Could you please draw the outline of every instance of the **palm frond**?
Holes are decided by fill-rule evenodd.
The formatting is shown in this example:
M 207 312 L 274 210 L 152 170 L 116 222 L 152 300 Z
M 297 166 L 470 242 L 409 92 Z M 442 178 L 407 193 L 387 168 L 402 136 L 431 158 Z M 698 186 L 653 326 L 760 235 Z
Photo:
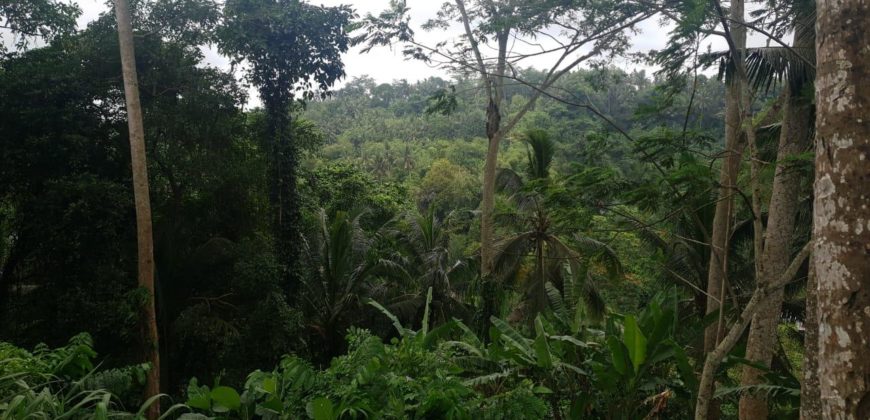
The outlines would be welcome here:
M 637 220 L 624 220 L 621 224 L 631 228 L 634 234 L 645 244 L 651 248 L 664 250 L 668 248 L 668 243 L 656 230 L 645 224 Z
M 506 371 L 497 372 L 479 376 L 464 381 L 464 385 L 474 387 L 485 385 L 510 377 L 516 373 L 511 370 L 504 370 Z
M 608 245 L 595 239 L 577 234 L 573 236 L 575 248 L 582 254 L 597 262 L 601 263 L 607 271 L 611 280 L 621 277 L 624 271 L 620 259 L 614 250 Z
M 806 61 L 815 62 L 815 49 L 806 47 L 792 47 L 788 49 L 783 47 L 761 47 L 748 49 L 746 60 L 747 75 L 753 88 L 759 91 L 767 92 L 772 88 L 787 82 L 792 92 L 799 92 L 806 83 L 815 79 L 815 69 Z
M 587 273 L 586 281 L 582 283 L 581 288 L 584 305 L 587 314 L 596 320 L 600 320 L 603 318 L 606 311 L 606 303 L 596 284 L 597 283 L 593 277 Z
M 500 168 L 497 170 L 495 182 L 496 191 L 503 192 L 509 194 L 514 194 L 520 191 L 524 183 L 518 172 L 508 168 Z
M 723 387 L 716 390 L 715 398 L 721 398 L 735 394 L 740 395 L 748 394 L 757 395 L 763 395 L 771 399 L 781 397 L 796 398 L 800 398 L 800 388 L 796 388 L 782 385 L 766 384 L 758 384 L 754 385 L 729 387 Z
M 503 282 L 511 280 L 519 270 L 523 261 L 528 255 L 534 236 L 534 232 L 524 232 L 519 234 L 511 236 L 500 241 L 496 245 L 496 252 L 494 261 L 493 276 Z
M 555 143 L 546 131 L 542 130 L 530 130 L 523 134 L 523 138 L 528 146 L 527 150 L 528 158 L 528 174 L 531 180 L 541 180 L 549 178 L 549 171 L 555 152 Z
M 571 315 L 568 307 L 562 297 L 558 289 L 555 288 L 552 283 L 546 282 L 544 286 L 550 306 L 557 317 L 562 322 L 568 324 L 570 323 Z

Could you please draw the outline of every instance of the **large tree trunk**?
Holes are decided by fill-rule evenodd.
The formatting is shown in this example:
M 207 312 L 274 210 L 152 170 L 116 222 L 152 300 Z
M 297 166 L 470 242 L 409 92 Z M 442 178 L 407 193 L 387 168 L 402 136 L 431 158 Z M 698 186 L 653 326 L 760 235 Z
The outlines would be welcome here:
M 289 104 L 279 101 L 275 103 L 266 103 L 267 111 L 267 133 L 271 144 L 272 158 L 270 164 L 269 195 L 273 213 L 273 228 L 275 244 L 275 254 L 279 263 L 283 268 L 281 286 L 288 298 L 293 296 L 299 286 L 298 275 L 299 254 L 301 239 L 300 225 L 301 221 L 298 196 L 297 178 L 298 149 L 293 141 Z
M 810 147 L 810 136 L 812 109 L 800 96 L 798 92 L 791 92 L 787 83 L 785 91 L 782 127 L 778 146 L 777 165 L 772 188 L 767 227 L 761 260 L 760 276 L 757 281 L 761 287 L 767 287 L 789 264 L 795 227 L 795 219 L 800 203 L 800 191 L 801 172 L 794 166 L 795 158 Z M 746 359 L 769 368 L 777 340 L 777 331 L 784 294 L 782 289 L 772 293 L 752 319 L 746 350 Z M 740 398 L 739 413 L 741 419 L 765 419 L 768 414 L 767 399 L 761 394 L 746 394 Z M 760 370 L 747 366 L 743 370 L 741 386 L 749 386 L 761 383 Z
M 806 293 L 806 310 L 804 326 L 805 328 L 803 368 L 803 380 L 801 386 L 801 395 L 800 416 L 801 420 L 816 420 L 821 418 L 820 383 L 818 372 L 818 306 L 817 293 L 818 285 L 812 258 L 809 265 Z
M 147 291 L 149 298 L 143 309 L 142 326 L 143 340 L 146 346 L 144 352 L 151 367 L 147 375 L 145 393 L 147 397 L 159 394 L 159 374 L 160 370 L 158 336 L 156 323 L 152 226 L 142 113 L 139 95 L 131 18 L 127 0 L 114 0 L 118 31 L 128 122 L 132 167 L 132 173 L 137 229 L 138 261 L 138 285 Z M 159 400 L 155 400 L 147 412 L 149 419 L 157 419 L 160 411 Z
M 816 83 L 817 117 L 816 171 L 814 213 L 815 265 L 818 282 L 819 338 L 819 374 L 821 386 L 822 417 L 828 419 L 870 419 L 870 281 L 870 46 L 870 30 L 865 26 L 870 20 L 870 4 L 865 0 L 833 0 L 817 2 L 817 70 Z

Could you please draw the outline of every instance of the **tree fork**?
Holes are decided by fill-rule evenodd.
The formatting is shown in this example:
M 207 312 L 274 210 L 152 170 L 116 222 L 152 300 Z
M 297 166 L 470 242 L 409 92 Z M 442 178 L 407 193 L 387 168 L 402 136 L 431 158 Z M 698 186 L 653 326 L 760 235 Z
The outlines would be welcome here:
M 710 408 L 713 401 L 715 376 L 722 361 L 740 339 L 745 329 L 755 314 L 770 295 L 788 284 L 800 268 L 811 252 L 812 241 L 804 246 L 788 267 L 777 280 L 767 287 L 761 288 L 756 288 L 749 302 L 723 339 L 707 356 L 704 362 L 695 408 L 695 420 L 707 420 L 710 415 Z

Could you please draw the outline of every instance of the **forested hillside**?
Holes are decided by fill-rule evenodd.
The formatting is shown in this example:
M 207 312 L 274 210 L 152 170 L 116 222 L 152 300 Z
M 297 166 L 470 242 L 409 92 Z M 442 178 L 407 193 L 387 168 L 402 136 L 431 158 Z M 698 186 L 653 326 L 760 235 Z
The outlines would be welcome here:
M 476 87 L 478 80 L 433 78 L 412 84 L 406 81 L 378 84 L 368 76 L 351 80 L 326 101 L 310 103 L 300 116 L 316 124 L 323 134 L 324 144 L 316 155 L 326 161 L 350 160 L 379 179 L 398 181 L 423 177 L 436 159 L 448 159 L 478 177 L 486 147 L 484 126 L 486 102 Z M 525 116 L 516 130 L 518 138 L 503 146 L 508 155 L 503 157 L 505 166 L 516 167 L 525 162 L 525 148 L 520 138 L 522 133 L 531 130 L 546 130 L 559 149 L 554 165 L 567 176 L 573 164 L 616 168 L 623 174 L 636 174 L 638 159 L 629 158 L 642 143 L 658 137 L 683 136 L 699 144 L 699 148 L 712 150 L 721 143 L 724 107 L 722 83 L 702 74 L 698 76 L 691 112 L 688 117 L 685 111 L 691 95 L 691 84 L 677 94 L 667 94 L 664 83 L 641 71 L 628 73 L 615 67 L 593 70 L 579 69 L 563 77 L 555 88 L 560 90 L 559 99 L 546 99 Z M 534 90 L 521 86 L 512 86 L 505 91 L 507 112 L 513 112 L 529 100 Z M 436 112 L 440 95 L 448 95 L 456 104 L 446 115 Z M 533 81 L 544 78 L 540 71 L 529 69 L 522 76 Z
M 422 19 L 413 1 L 391 1 L 376 13 L 357 13 L 361 3 L 329 7 L 298 0 L 115 0 L 93 21 L 82 23 L 84 1 L 0 0 L 0 419 L 354 419 L 369 418 L 470 419 L 870 419 L 870 341 L 863 330 L 870 320 L 870 160 L 870 33 L 855 22 L 870 22 L 864 0 L 821 1 L 455 0 Z M 426 64 L 441 74 L 415 81 L 360 74 L 344 63 L 350 54 L 382 55 L 386 49 Z M 637 51 L 638 37 L 655 35 L 665 41 L 658 49 Z M 230 61 L 228 66 L 212 65 L 212 53 Z M 430 45 L 422 32 L 446 39 Z

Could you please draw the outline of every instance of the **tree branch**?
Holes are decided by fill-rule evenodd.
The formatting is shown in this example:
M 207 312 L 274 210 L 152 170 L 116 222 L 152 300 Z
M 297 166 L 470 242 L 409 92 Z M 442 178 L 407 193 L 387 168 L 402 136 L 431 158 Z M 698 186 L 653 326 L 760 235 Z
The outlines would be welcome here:
M 707 355 L 704 363 L 695 410 L 695 420 L 706 420 L 708 416 L 708 408 L 713 396 L 713 384 L 716 372 L 724 358 L 736 344 L 742 336 L 744 331 L 757 311 L 759 310 L 770 294 L 790 283 L 804 262 L 811 253 L 813 242 L 809 241 L 794 258 L 788 267 L 776 281 L 765 287 L 756 287 L 752 297 L 745 307 L 740 316 L 716 348 Z

